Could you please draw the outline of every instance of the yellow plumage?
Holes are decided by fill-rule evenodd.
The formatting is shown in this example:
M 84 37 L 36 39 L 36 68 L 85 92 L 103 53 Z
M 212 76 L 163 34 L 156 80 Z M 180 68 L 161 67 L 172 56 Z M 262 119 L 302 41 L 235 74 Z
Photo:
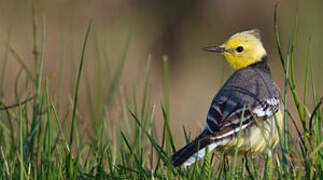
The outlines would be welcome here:
M 238 154 L 243 155 L 248 152 L 252 154 L 252 155 L 256 155 L 266 150 L 267 147 L 269 151 L 270 150 L 276 146 L 279 141 L 278 128 L 277 130 L 276 122 L 277 119 L 278 126 L 282 131 L 283 121 L 282 114 L 280 110 L 276 113 L 276 119 L 275 121 L 275 117 L 272 117 L 265 121 L 258 124 L 257 125 L 245 130 L 241 131 L 240 139 L 234 139 L 224 146 L 219 146 L 219 150 L 223 150 L 230 154 L 233 154 L 235 150 L 236 146 L 238 146 Z
M 256 62 L 260 61 L 262 57 L 266 54 L 266 52 L 260 40 L 259 30 L 249 30 L 251 31 L 246 31 L 239 33 L 237 33 L 230 37 L 227 42 L 220 46 L 221 47 L 225 49 L 226 49 L 226 51 L 222 53 L 225 57 L 228 62 L 233 68 L 235 70 L 237 70 L 247 66 Z M 240 52 L 240 53 L 234 50 L 241 45 L 246 51 Z

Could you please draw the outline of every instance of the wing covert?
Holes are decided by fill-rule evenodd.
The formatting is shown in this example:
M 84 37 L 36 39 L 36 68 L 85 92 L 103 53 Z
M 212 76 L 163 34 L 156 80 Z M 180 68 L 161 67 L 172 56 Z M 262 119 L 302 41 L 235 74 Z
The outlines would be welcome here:
M 230 135 L 234 134 L 238 130 L 240 125 L 240 121 L 242 120 L 242 128 L 247 128 L 255 123 L 257 119 L 262 121 L 267 119 L 274 115 L 279 109 L 279 98 L 271 97 L 273 98 L 268 98 L 263 100 L 259 102 L 256 106 L 252 107 L 249 105 L 238 102 L 235 103 L 234 108 L 227 108 L 228 104 L 227 102 L 215 103 L 214 101 L 210 108 L 207 118 L 207 128 L 211 133 L 215 135 L 215 138 L 223 138 Z M 230 112 L 227 112 L 227 109 L 231 109 Z M 231 107 L 233 106 L 231 101 Z

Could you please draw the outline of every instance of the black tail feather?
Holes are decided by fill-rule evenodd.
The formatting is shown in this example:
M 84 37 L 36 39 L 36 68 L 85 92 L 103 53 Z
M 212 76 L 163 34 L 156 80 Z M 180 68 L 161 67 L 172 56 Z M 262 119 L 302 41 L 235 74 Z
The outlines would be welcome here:
M 213 142 L 212 141 L 210 138 L 210 136 L 207 130 L 205 130 L 194 140 L 190 143 L 179 150 L 172 155 L 172 163 L 174 167 L 180 166 L 186 161 L 193 155 Z

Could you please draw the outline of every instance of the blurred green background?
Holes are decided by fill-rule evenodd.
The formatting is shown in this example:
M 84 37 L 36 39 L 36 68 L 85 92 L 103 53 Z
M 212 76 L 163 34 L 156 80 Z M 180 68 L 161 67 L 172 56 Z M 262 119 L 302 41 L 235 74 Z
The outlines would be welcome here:
M 274 6 L 277 1 L 243 0 L 245 1 L 228 0 L 224 1 L 200 0 L 99 0 L 92 1 L 77 0 L 34 1 L 0 0 L 0 65 L 2 70 L 5 54 L 5 48 L 9 38 L 10 45 L 19 55 L 29 68 L 33 69 L 34 63 L 32 52 L 32 6 L 36 9 L 39 16 L 39 32 L 41 32 L 41 16 L 45 15 L 47 30 L 44 69 L 44 74 L 48 77 L 50 94 L 56 94 L 61 65 L 62 54 L 65 50 L 64 86 L 62 96 L 62 105 L 67 111 L 71 109 L 74 82 L 81 53 L 82 43 L 89 19 L 93 19 L 94 26 L 87 51 L 85 69 L 86 74 L 81 83 L 80 108 L 78 115 L 81 120 L 81 126 L 88 127 L 92 122 L 89 110 L 89 102 L 86 97 L 86 82 L 93 88 L 91 92 L 94 96 L 96 92 L 97 72 L 96 59 L 103 61 L 109 59 L 113 72 L 117 64 L 130 35 L 130 45 L 126 57 L 126 61 L 119 84 L 125 87 L 126 94 L 129 102 L 135 90 L 140 96 L 143 87 L 148 54 L 152 54 L 151 91 L 152 103 L 159 106 L 162 101 L 162 57 L 167 55 L 169 63 L 169 86 L 171 127 L 174 132 L 184 126 L 195 134 L 204 127 L 205 119 L 208 109 L 213 97 L 232 72 L 231 68 L 220 55 L 203 52 L 200 48 L 213 44 L 220 44 L 235 32 L 256 28 L 261 29 L 263 42 L 269 56 L 274 79 L 280 87 L 283 87 L 283 74 L 274 39 L 273 16 Z M 295 70 L 300 97 L 302 93 L 305 70 L 305 61 L 309 51 L 311 58 L 318 96 L 322 96 L 323 84 L 321 79 L 323 75 L 323 62 L 321 58 L 321 46 L 323 38 L 323 1 L 318 0 L 300 1 L 287 0 L 279 2 L 278 17 L 282 46 L 285 50 L 294 25 L 295 15 L 298 17 L 295 52 Z M 14 91 L 16 78 L 21 66 L 10 52 L 7 70 L 7 75 L 3 95 L 8 105 L 16 102 Z M 117 107 L 113 107 L 112 111 L 116 112 L 111 121 L 116 123 L 121 113 Z M 20 84 L 20 91 L 22 96 L 26 96 L 33 89 L 26 89 Z M 159 107 L 156 119 L 158 125 L 162 120 Z M 94 104 L 104 103 L 105 99 L 93 99 Z M 177 140 L 182 139 L 183 134 L 174 133 Z M 103 95 L 108 88 L 103 82 L 102 89 Z M 120 104 L 119 98 L 115 98 L 115 103 Z M 102 71 L 109 71 L 103 67 Z

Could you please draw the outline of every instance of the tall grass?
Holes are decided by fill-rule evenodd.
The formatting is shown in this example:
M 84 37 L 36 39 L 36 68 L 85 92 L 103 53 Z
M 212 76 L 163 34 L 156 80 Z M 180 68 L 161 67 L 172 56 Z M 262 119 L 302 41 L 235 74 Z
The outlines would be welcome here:
M 280 146 L 271 153 L 263 154 L 256 158 L 251 157 L 247 159 L 238 157 L 236 152 L 233 158 L 220 153 L 215 154 L 207 151 L 204 159 L 187 168 L 172 168 L 170 157 L 176 148 L 170 126 L 171 119 L 170 114 L 171 104 L 169 104 L 168 86 L 169 82 L 167 57 L 162 57 L 162 82 L 164 98 L 160 105 L 151 103 L 151 87 L 150 78 L 152 61 L 157 61 L 148 56 L 144 86 L 142 92 L 134 88 L 132 96 L 119 82 L 127 56 L 127 52 L 130 45 L 130 35 L 122 52 L 116 71 L 112 71 L 110 55 L 100 51 L 95 39 L 93 45 L 96 50 L 96 66 L 95 83 L 90 85 L 88 73 L 83 71 L 84 62 L 87 60 L 86 53 L 89 38 L 93 37 L 91 21 L 85 34 L 76 82 L 73 86 L 74 94 L 73 106 L 68 110 L 72 114 L 69 120 L 60 106 L 63 83 L 66 43 L 64 35 L 61 66 L 60 80 L 56 90 L 57 95 L 50 95 L 47 77 L 43 75 L 43 65 L 45 61 L 46 29 L 46 17 L 42 16 L 40 28 L 37 14 L 33 9 L 33 40 L 34 70 L 29 69 L 24 63 L 23 59 L 10 45 L 10 33 L 7 41 L 3 67 L 1 74 L 0 101 L 1 118 L 0 125 L 0 179 L 84 179 L 88 178 L 103 179 L 319 179 L 323 177 L 323 150 L 322 135 L 323 99 L 316 94 L 309 46 L 305 69 L 305 84 L 303 88 L 303 100 L 299 96 L 301 87 L 297 84 L 294 69 L 294 48 L 296 40 L 297 21 L 288 42 L 287 52 L 283 53 L 280 41 L 276 6 L 274 14 L 274 24 L 277 46 L 285 76 L 285 84 L 282 94 L 284 105 L 284 130 L 280 133 Z M 16 90 L 17 104 L 7 104 L 4 89 L 7 71 L 6 67 L 9 52 L 16 59 L 21 66 L 21 70 L 16 79 Z M 85 129 L 79 128 L 78 123 L 79 118 L 77 114 L 80 86 L 84 81 L 91 117 L 90 128 L 93 127 L 93 134 L 90 138 L 84 133 Z M 162 111 L 163 124 L 161 128 L 154 122 L 157 111 Z M 187 129 L 183 128 L 183 141 L 188 142 L 191 138 Z M 292 100 L 298 113 L 291 114 L 289 104 Z M 20 83 L 29 90 L 26 95 L 19 91 Z M 155 132 L 157 128 L 163 130 L 160 138 Z M 101 91 L 102 87 L 109 87 L 107 92 Z M 292 94 L 293 99 L 287 97 L 289 90 Z M 289 134 L 295 128 L 297 135 Z M 288 121 L 292 121 L 293 127 L 288 126 Z M 115 107 L 119 107 L 120 111 L 115 112 Z M 248 163 L 248 172 L 244 163 Z M 37 30 L 41 28 L 41 36 Z M 39 37 L 41 37 L 41 43 L 39 47 Z M 101 67 L 105 67 L 106 71 L 102 71 Z M 96 97 L 92 97 L 94 89 Z M 113 120 L 119 122 L 112 125 Z M 117 99 L 121 103 L 114 103 Z

